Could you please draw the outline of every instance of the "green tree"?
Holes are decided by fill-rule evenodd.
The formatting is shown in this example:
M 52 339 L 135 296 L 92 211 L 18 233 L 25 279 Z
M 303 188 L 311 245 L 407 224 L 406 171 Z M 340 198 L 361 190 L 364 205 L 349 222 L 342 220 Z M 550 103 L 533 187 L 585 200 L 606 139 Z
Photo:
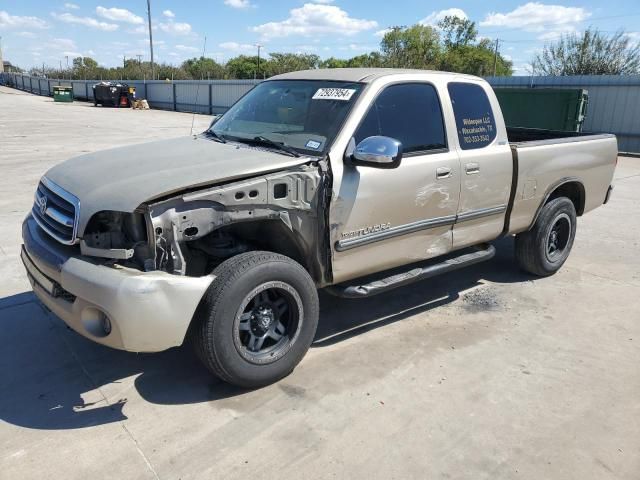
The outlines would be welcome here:
M 267 75 L 273 75 L 293 71 L 319 68 L 321 63 L 318 55 L 312 54 L 275 53 L 269 53 L 269 60 L 266 66 Z
M 226 65 L 227 74 L 229 78 L 244 79 L 249 79 L 258 78 L 258 56 L 253 56 L 240 55 L 229 60 Z M 261 72 L 265 72 L 267 67 L 265 59 L 261 59 L 260 64 Z
M 437 67 L 438 60 L 441 53 L 441 47 L 439 41 L 439 33 L 432 27 L 418 24 L 411 27 L 394 27 L 388 32 L 384 36 L 381 42 L 381 51 L 386 61 L 387 65 L 392 67 L 432 69 Z
M 89 57 L 83 57 L 83 63 L 85 68 L 94 69 L 98 68 L 98 62 L 95 60 Z
M 225 78 L 226 71 L 224 67 L 212 59 L 205 57 L 201 57 L 199 58 L 195 58 L 189 59 L 182 63 L 181 68 L 183 70 L 193 79 L 220 79 Z
M 331 57 L 321 61 L 320 68 L 344 68 L 348 66 L 348 60 L 346 59 L 340 59 L 333 57 Z
M 156 72 L 158 79 L 163 80 L 186 80 L 191 79 L 188 73 L 183 70 L 182 68 L 167 64 L 161 63 L 163 64 L 156 64 Z
M 621 30 L 610 36 L 605 35 L 596 29 L 589 28 L 582 33 L 563 35 L 557 42 L 545 45 L 541 54 L 535 55 L 531 63 L 535 74 L 554 75 L 599 75 L 604 74 L 619 75 L 640 74 L 640 43 L 633 44 L 628 36 Z
M 386 61 L 384 57 L 378 52 L 370 52 L 370 53 L 358 55 L 347 60 L 347 67 L 353 68 L 368 67 L 383 67 L 386 65 Z
M 477 41 L 477 29 L 475 23 L 469 20 L 453 16 L 446 16 L 438 25 L 437 30 L 429 26 L 417 25 L 410 27 L 394 27 L 384 36 L 381 42 L 382 57 L 380 61 L 381 65 L 396 67 L 440 70 L 480 75 L 488 75 L 493 74 L 493 67 L 495 62 L 496 75 L 512 75 L 512 63 L 500 54 L 496 55 L 489 40 L 485 39 Z
M 478 33 L 475 24 L 475 22 L 455 16 L 447 16 L 437 24 L 441 32 L 445 48 L 453 48 L 463 46 L 467 46 L 475 42 Z
M 89 57 L 77 57 L 72 60 L 72 73 L 74 78 L 87 79 L 94 78 L 98 67 L 98 63 L 93 59 Z
M 499 54 L 495 55 L 493 44 L 487 39 L 478 40 L 476 24 L 469 20 L 448 15 L 435 27 L 417 24 L 409 27 L 394 27 L 388 31 L 381 41 L 379 50 L 343 59 L 332 57 L 322 60 L 315 54 L 273 53 L 263 59 L 256 56 L 240 55 L 231 59 L 223 66 L 210 58 L 198 57 L 186 60 L 179 66 L 156 64 L 156 78 L 174 80 L 215 78 L 260 79 L 286 72 L 307 69 L 328 68 L 392 67 L 442 70 L 473 74 L 482 76 L 493 74 L 494 62 L 497 75 L 512 75 L 512 63 Z M 48 76 L 82 79 L 111 80 L 138 80 L 151 78 L 151 66 L 149 62 L 141 62 L 134 59 L 125 59 L 122 66 L 108 68 L 99 65 L 90 57 L 78 57 L 73 60 L 73 68 L 68 71 L 45 71 Z M 611 46 L 604 51 L 615 53 L 620 52 Z M 40 75 L 43 70 L 36 67 L 32 70 Z
M 446 49 L 442 57 L 439 67 L 439 70 L 457 72 L 481 76 L 493 75 L 494 67 L 494 62 L 496 68 L 494 73 L 498 76 L 508 76 L 512 75 L 512 62 L 506 59 L 498 53 L 497 58 L 492 44 L 489 39 L 484 39 L 476 44 L 452 46 Z
M 334 57 L 331 57 L 320 62 L 319 68 L 351 68 L 374 67 L 381 67 L 385 66 L 386 59 L 378 52 L 372 52 L 363 54 L 347 59 L 338 59 Z

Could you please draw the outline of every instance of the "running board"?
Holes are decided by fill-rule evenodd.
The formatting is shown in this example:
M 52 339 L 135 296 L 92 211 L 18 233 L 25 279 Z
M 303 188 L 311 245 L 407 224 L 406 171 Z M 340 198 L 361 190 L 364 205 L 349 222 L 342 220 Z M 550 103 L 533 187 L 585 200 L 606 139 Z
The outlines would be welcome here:
M 495 254 L 495 246 L 488 244 L 477 247 L 478 250 L 451 258 L 441 262 L 424 267 L 419 267 L 365 284 L 361 285 L 334 285 L 324 289 L 329 293 L 336 296 L 346 298 L 359 298 L 372 296 L 403 286 L 478 263 L 491 259 Z

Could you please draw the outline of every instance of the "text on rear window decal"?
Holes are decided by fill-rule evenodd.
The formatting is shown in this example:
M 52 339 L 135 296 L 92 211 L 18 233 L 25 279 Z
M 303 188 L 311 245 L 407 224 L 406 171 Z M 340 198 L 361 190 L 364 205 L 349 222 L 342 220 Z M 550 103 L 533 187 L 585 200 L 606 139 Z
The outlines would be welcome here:
M 480 85 L 469 83 L 449 83 L 448 89 L 454 112 L 460 148 L 464 150 L 482 148 L 492 143 L 496 136 L 495 121 L 489 100 L 484 90 Z

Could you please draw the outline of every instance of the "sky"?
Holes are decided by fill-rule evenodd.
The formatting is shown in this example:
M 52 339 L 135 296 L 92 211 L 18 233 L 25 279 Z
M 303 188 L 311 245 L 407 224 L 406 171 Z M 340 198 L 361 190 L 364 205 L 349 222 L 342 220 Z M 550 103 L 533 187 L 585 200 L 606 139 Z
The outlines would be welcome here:
M 204 54 L 222 63 L 239 54 L 255 55 L 260 44 L 262 54 L 273 52 L 315 53 L 323 58 L 331 57 L 346 58 L 378 49 L 380 40 L 389 27 L 417 24 L 434 25 L 447 14 L 469 18 L 477 23 L 480 36 L 499 40 L 500 52 L 513 62 L 516 75 L 529 75 L 531 58 L 548 42 L 559 38 L 563 33 L 580 31 L 592 25 L 609 34 L 623 28 L 633 41 L 640 41 L 640 0 L 617 0 L 610 2 L 591 0 L 558 0 L 529 2 L 520 0 L 466 1 L 374 0 L 219 0 L 200 1 L 151 0 L 155 60 L 177 65 L 185 59 Z M 123 57 L 149 59 L 146 0 L 59 1 L 55 0 L 0 0 L 0 32 L 4 59 L 23 68 L 66 65 L 66 57 L 90 56 L 106 67 L 121 64 Z

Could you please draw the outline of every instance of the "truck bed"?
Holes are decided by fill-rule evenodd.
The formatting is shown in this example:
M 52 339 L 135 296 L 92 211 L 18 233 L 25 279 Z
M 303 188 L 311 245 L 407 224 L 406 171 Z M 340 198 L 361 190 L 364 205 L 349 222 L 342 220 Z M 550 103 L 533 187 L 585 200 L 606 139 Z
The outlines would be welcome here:
M 513 155 L 513 181 L 510 202 L 510 213 L 508 233 L 514 234 L 529 229 L 535 220 L 539 210 L 551 193 L 560 185 L 567 183 L 575 184 L 584 203 L 578 210 L 578 215 L 590 211 L 603 203 L 612 180 L 618 152 L 615 135 L 578 132 L 566 132 L 525 128 L 507 128 L 507 135 Z
M 508 139 L 511 144 L 522 144 L 528 142 L 539 142 L 543 141 L 551 143 L 555 143 L 572 142 L 583 137 L 594 136 L 599 134 L 584 132 L 559 131 L 542 129 L 519 127 L 510 127 L 506 126 Z

